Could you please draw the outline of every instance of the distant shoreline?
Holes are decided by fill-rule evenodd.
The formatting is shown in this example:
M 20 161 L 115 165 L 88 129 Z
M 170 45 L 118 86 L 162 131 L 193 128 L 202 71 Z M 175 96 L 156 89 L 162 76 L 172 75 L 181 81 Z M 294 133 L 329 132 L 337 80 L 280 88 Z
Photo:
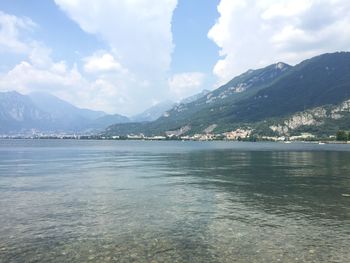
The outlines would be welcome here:
M 180 139 L 164 138 L 166 139 L 145 138 L 141 139 L 123 138 L 117 138 L 119 139 L 111 138 L 93 137 L 79 136 L 73 137 L 75 136 L 68 136 L 56 137 L 52 136 L 46 137 L 27 137 L 15 136 L 13 137 L 8 136 L 4 137 L 1 137 L 0 140 L 72 140 L 95 141 L 180 141 L 184 142 L 188 141 L 205 142 L 215 142 L 219 141 L 226 142 L 240 142 L 261 143 L 265 142 L 274 143 L 282 143 L 287 144 L 296 143 L 321 144 L 349 144 L 350 146 L 350 141 L 346 141 L 324 140 L 314 140 L 310 141 L 306 140 L 305 141 L 301 140 L 295 140 L 291 141 L 289 140 L 285 141 L 263 140 L 258 139 L 254 141 L 246 140 L 229 140 L 225 139 L 219 140 L 221 139 L 211 140 L 201 140 L 185 139 L 187 140 Z

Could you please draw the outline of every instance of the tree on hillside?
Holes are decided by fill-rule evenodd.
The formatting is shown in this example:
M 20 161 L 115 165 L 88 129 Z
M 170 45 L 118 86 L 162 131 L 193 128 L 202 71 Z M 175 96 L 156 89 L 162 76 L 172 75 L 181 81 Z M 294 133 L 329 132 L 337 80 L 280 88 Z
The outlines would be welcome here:
M 348 139 L 348 135 L 345 131 L 341 130 L 339 130 L 338 132 L 337 130 L 336 136 L 336 140 L 339 141 L 347 141 Z

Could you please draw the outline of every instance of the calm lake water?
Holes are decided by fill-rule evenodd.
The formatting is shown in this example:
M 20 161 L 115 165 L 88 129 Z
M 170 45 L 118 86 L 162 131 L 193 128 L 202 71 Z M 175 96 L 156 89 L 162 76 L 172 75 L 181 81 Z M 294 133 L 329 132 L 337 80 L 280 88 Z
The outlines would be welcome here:
M 277 143 L 105 141 L 31 140 L 0 140 L 0 262 L 270 262 L 350 262 L 350 145 L 287 144 Z

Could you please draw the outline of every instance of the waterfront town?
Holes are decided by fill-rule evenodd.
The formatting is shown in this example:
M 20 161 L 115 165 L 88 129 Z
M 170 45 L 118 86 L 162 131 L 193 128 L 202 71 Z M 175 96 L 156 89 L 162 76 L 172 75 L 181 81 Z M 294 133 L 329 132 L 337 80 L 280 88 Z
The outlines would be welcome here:
M 56 133 L 44 133 L 33 130 L 30 132 L 8 135 L 0 135 L 0 139 L 62 139 L 85 140 L 145 140 L 154 141 L 171 140 L 194 141 L 217 141 L 221 140 L 226 141 L 264 141 L 279 142 L 302 141 L 336 141 L 338 136 L 332 135 L 327 138 L 323 138 L 321 139 L 310 133 L 301 133 L 300 135 L 292 136 L 260 136 L 254 135 L 252 129 L 242 129 L 240 128 L 232 131 L 221 133 L 206 133 L 190 135 L 182 135 L 172 134 L 149 136 L 142 134 L 129 134 L 125 136 L 121 136 L 115 135 L 109 136 L 101 134 L 96 134 Z

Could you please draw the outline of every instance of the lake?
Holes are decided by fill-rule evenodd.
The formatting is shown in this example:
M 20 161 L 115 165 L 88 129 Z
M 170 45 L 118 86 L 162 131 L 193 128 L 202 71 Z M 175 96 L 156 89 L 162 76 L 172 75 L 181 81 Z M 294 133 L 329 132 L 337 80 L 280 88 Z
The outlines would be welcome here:
M 90 141 L 68 140 L 0 140 L 0 262 L 280 262 L 350 262 L 350 145 L 293 143 L 289 144 L 280 143 L 148 141 Z

